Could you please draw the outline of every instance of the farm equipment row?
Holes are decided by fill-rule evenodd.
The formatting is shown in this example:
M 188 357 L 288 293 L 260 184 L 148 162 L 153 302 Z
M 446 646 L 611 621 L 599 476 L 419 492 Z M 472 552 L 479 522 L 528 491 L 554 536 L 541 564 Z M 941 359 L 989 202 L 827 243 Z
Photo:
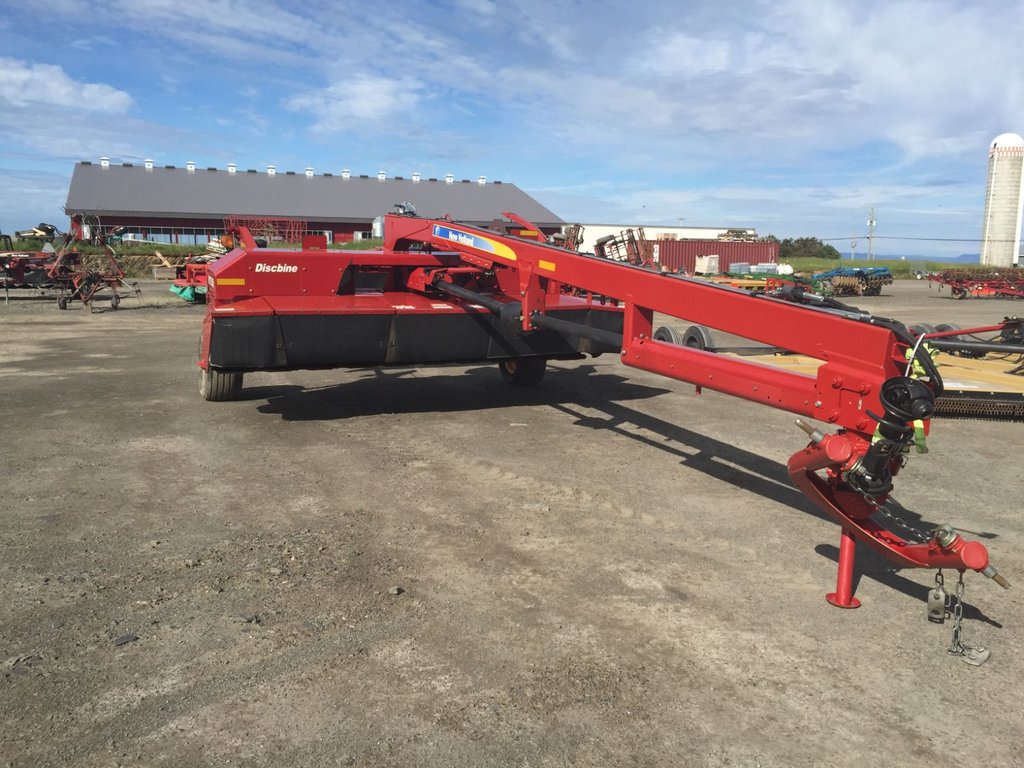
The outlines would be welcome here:
M 614 353 L 623 364 L 797 414 L 797 425 L 810 439 L 787 463 L 793 484 L 841 526 L 837 587 L 827 601 L 845 609 L 860 605 L 853 594 L 855 545 L 858 541 L 901 567 L 976 571 L 1007 586 L 990 562 L 986 547 L 945 526 L 908 540 L 887 526 L 893 513 L 885 506 L 915 441 L 915 427 L 927 424 L 943 391 L 943 380 L 921 340 L 901 324 L 789 287 L 775 295 L 757 294 L 559 248 L 550 244 L 441 219 L 419 218 L 408 209 L 384 217 L 384 249 L 372 251 L 278 250 L 259 248 L 246 229 L 237 231 L 239 246 L 208 267 L 209 292 L 200 348 L 200 395 L 209 401 L 237 399 L 247 371 L 493 362 L 509 384 L 532 385 L 542 381 L 548 361 Z M 666 340 L 652 325 L 656 311 L 814 358 L 814 374 L 796 373 Z
M 1016 270 L 952 269 L 928 275 L 927 278 L 930 282 L 938 285 L 939 289 L 948 288 L 952 297 L 957 299 L 976 298 L 1024 298 L 1024 273 Z

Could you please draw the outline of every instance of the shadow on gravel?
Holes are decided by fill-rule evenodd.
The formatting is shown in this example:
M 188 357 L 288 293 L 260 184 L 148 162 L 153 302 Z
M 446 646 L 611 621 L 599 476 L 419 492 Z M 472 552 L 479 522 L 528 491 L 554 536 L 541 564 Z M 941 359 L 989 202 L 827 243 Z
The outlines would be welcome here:
M 614 433 L 680 458 L 680 463 L 713 478 L 826 521 L 836 522 L 791 485 L 785 464 L 628 407 L 621 401 L 642 400 L 668 393 L 668 389 L 630 383 L 622 376 L 596 372 L 593 366 L 583 365 L 568 369 L 550 368 L 541 388 L 517 388 L 504 385 L 493 365 L 475 368 L 449 376 L 415 377 L 416 369 L 374 370 L 358 381 L 317 389 L 305 389 L 293 385 L 244 388 L 240 399 L 268 401 L 257 410 L 289 420 L 334 420 L 360 416 L 404 413 L 463 412 L 526 405 L 545 405 L 573 418 L 573 426 Z M 865 547 L 858 547 L 856 581 L 863 574 L 909 596 L 925 601 L 929 588 L 898 575 L 891 564 Z M 929 531 L 939 525 L 889 499 L 886 508 L 909 529 L 927 537 Z M 965 617 L 1002 626 L 965 602 Z M 822 544 L 814 548 L 818 554 L 837 562 L 838 548 Z M 995 538 L 996 534 L 964 532 L 984 538 Z
M 412 413 L 455 413 L 527 405 L 557 406 L 566 403 L 597 408 L 609 399 L 622 400 L 645 399 L 668 393 L 668 389 L 630 383 L 622 376 L 595 372 L 593 366 L 586 365 L 567 369 L 550 367 L 542 385 L 538 387 L 514 387 L 503 383 L 496 366 L 477 367 L 451 375 L 418 376 L 418 369 L 369 369 L 363 378 L 334 386 L 312 389 L 289 387 L 265 387 L 242 390 L 241 400 L 266 398 L 267 402 L 258 408 L 261 413 L 279 416 L 288 421 L 316 420 L 326 421 L 365 416 Z
M 602 399 L 595 403 L 577 403 L 603 412 L 606 416 L 596 416 L 579 412 L 567 404 L 552 404 L 555 408 L 576 418 L 575 425 L 593 429 L 610 431 L 678 457 L 682 464 L 715 478 L 779 503 L 795 507 L 822 519 L 831 520 L 788 482 L 788 472 L 783 464 L 754 453 L 627 407 L 619 403 Z M 639 433 L 630 427 L 639 428 L 650 434 Z

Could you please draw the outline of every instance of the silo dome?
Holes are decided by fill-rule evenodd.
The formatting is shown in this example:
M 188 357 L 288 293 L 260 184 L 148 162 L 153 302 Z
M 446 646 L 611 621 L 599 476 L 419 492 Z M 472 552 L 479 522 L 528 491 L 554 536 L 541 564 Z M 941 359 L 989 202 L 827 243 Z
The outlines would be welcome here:
M 999 149 L 1013 147 L 1024 147 L 1024 138 L 1017 134 L 1013 133 L 1003 133 L 996 137 L 990 145 L 990 149 Z

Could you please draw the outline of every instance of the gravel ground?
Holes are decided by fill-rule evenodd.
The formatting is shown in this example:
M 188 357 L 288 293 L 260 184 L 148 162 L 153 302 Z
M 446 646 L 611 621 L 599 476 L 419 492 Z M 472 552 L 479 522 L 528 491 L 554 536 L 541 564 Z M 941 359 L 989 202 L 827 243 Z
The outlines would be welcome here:
M 70 309 L 20 295 L 0 307 L 5 489 L 0 504 L 0 766 L 898 766 L 1022 765 L 1021 590 L 1003 591 L 974 573 L 967 576 L 964 639 L 993 649 L 989 663 L 973 668 L 946 654 L 951 628 L 926 622 L 925 599 L 932 572 L 896 570 L 864 550 L 858 554 L 859 611 L 838 611 L 823 600 L 834 585 L 839 530 L 789 485 L 784 462 L 805 443 L 793 416 L 622 367 L 614 358 L 554 364 L 539 389 L 506 388 L 493 366 L 253 374 L 239 402 L 209 404 L 198 399 L 194 355 L 203 309 L 174 302 L 162 284 L 144 283 L 145 306 L 126 298 L 119 311 Z M 898 479 L 897 499 L 920 526 L 949 521 L 983 539 L 1011 583 L 1024 575 L 1024 526 L 1016 485 L 1023 425 L 937 420 L 927 456 L 915 458 Z M 909 280 L 857 304 L 907 321 L 988 323 L 1018 311 L 1019 303 L 1000 300 L 956 301 Z

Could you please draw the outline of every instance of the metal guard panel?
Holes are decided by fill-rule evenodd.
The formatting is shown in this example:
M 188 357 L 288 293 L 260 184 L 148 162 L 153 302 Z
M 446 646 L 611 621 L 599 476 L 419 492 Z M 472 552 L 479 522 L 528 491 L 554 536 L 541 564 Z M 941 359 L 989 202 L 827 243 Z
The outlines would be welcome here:
M 213 317 L 209 365 L 219 369 L 248 370 L 270 370 L 484 362 L 523 356 L 555 357 L 620 351 L 585 338 L 544 330 L 521 334 L 503 325 L 490 312 L 462 313 L 431 314 L 343 314 Z M 571 322 L 622 333 L 622 314 L 613 310 L 581 309 L 556 311 L 549 314 Z

